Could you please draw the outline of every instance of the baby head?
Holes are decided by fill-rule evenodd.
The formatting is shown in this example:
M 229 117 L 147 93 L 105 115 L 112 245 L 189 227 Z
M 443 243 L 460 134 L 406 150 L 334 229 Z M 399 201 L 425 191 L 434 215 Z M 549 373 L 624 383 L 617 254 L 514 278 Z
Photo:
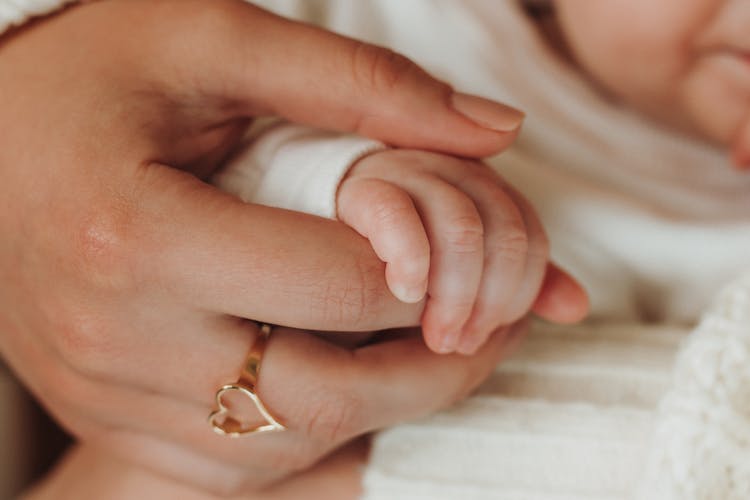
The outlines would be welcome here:
M 730 148 L 734 161 L 738 166 L 750 168 L 750 0 L 555 0 L 559 28 L 574 59 L 605 91 L 620 100 L 668 124 Z

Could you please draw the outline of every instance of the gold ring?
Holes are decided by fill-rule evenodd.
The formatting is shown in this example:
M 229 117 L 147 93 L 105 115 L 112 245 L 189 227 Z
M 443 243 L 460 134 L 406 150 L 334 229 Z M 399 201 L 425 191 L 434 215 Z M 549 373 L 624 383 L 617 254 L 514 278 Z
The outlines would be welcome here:
M 267 324 L 261 324 L 259 334 L 249 351 L 237 382 L 222 386 L 217 392 L 215 397 L 217 409 L 209 415 L 209 423 L 217 434 L 234 438 L 255 434 L 270 432 L 278 432 L 287 429 L 268 410 L 257 394 L 256 390 L 262 359 L 271 330 L 271 326 Z M 229 409 L 223 401 L 225 395 L 233 392 L 238 393 L 252 401 L 261 415 L 265 419 L 265 423 L 255 426 L 247 425 L 229 414 Z

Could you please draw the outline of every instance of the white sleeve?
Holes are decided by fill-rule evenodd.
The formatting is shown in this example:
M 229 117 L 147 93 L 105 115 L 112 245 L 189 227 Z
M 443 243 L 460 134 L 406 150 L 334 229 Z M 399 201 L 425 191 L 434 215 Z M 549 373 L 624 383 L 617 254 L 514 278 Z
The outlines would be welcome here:
M 0 35 L 12 27 L 21 25 L 34 16 L 38 16 L 47 14 L 77 0 L 0 0 Z
M 0 0 L 0 35 L 13 27 L 22 25 L 33 17 L 46 15 L 67 5 L 81 0 Z M 244 0 L 250 3 L 255 3 L 261 7 L 287 15 L 295 15 L 299 18 L 310 18 L 313 12 L 319 10 L 320 5 L 313 5 L 313 0 L 302 1 L 294 0 Z
M 251 134 L 245 147 L 211 179 L 214 185 L 249 202 L 298 211 L 329 218 L 336 218 L 336 195 L 340 181 L 355 162 L 370 153 L 386 149 L 382 143 L 360 137 L 331 132 L 283 122 L 278 122 Z

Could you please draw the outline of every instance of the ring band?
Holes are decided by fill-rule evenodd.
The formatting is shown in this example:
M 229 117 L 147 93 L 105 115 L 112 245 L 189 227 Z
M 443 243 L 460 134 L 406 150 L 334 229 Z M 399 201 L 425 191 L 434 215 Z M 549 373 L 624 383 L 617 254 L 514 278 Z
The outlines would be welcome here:
M 249 351 L 237 382 L 233 384 L 224 385 L 217 392 L 215 398 L 217 409 L 210 414 L 208 419 L 213 431 L 220 435 L 235 438 L 253 434 L 282 431 L 286 429 L 267 409 L 257 394 L 256 389 L 263 356 L 272 327 L 267 324 L 260 324 L 260 331 Z M 229 410 L 223 402 L 224 395 L 232 392 L 236 392 L 251 400 L 259 412 L 265 420 L 265 424 L 254 426 L 247 426 L 241 421 L 229 415 Z

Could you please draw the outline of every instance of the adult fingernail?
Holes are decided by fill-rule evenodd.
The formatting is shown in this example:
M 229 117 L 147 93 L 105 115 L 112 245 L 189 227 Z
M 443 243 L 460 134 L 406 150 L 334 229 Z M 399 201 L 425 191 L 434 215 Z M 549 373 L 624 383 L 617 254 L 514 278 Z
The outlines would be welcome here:
M 471 95 L 460 93 L 454 93 L 452 97 L 452 105 L 454 109 L 475 123 L 483 127 L 500 132 L 511 132 L 517 130 L 521 125 L 525 117 L 524 113 L 512 107 L 486 99 Z
M 426 291 L 426 286 L 407 287 L 401 284 L 395 284 L 392 289 L 392 292 L 396 298 L 405 303 L 418 303 L 424 298 Z

